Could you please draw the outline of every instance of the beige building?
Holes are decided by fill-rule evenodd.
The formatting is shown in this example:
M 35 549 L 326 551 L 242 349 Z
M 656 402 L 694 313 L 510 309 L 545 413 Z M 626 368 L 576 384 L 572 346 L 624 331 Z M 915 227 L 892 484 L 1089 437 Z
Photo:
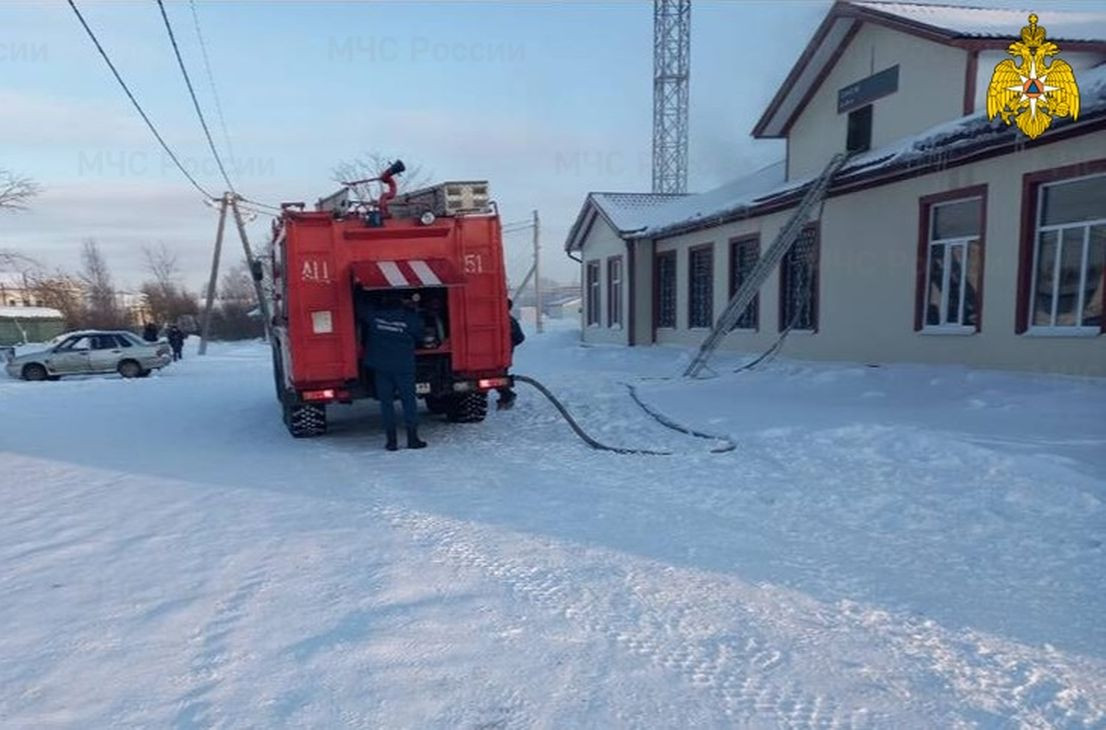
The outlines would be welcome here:
M 785 139 L 786 159 L 706 193 L 684 196 L 614 193 L 590 193 L 569 235 L 565 251 L 582 262 L 582 337 L 586 342 L 699 345 L 741 282 L 793 214 L 806 186 L 838 152 L 851 152 L 811 222 L 721 346 L 748 352 L 767 350 L 787 331 L 786 352 L 790 357 L 868 362 L 960 363 L 978 367 L 1106 375 L 1106 265 L 1106 11 L 1093 7 L 1070 14 L 1041 9 L 1040 23 L 1074 69 L 1083 97 L 1078 119 L 1060 118 L 1036 141 L 986 115 L 985 93 L 993 69 L 1028 20 L 1020 11 L 854 1 L 835 3 L 754 128 L 753 137 Z

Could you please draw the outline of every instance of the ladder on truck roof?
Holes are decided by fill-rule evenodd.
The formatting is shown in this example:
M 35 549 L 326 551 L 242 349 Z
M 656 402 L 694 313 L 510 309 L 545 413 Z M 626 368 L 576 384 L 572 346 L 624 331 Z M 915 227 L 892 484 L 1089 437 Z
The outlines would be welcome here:
M 819 176 L 811 183 L 794 214 L 781 230 L 773 243 L 759 259 L 748 276 L 730 300 L 684 373 L 684 377 L 696 377 L 706 365 L 710 357 L 740 318 L 770 274 L 792 247 L 808 221 L 813 210 L 823 201 L 834 176 L 848 158 L 848 154 L 840 153 L 832 158 Z

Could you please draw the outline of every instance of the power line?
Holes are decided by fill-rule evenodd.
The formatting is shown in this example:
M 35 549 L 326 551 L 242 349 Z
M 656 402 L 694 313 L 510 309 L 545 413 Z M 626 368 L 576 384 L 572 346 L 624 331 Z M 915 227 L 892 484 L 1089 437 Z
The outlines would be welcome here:
M 214 80 L 204 38 L 202 33 L 194 0 L 189 0 L 196 33 L 200 47 L 206 73 L 223 134 L 227 152 L 233 165 L 236 158 L 223 112 L 219 95 Z
M 150 130 L 166 153 L 181 172 L 198 191 L 207 198 L 214 199 L 214 197 L 201 186 L 187 170 L 164 140 L 150 119 L 123 80 L 116 68 L 75 4 L 73 0 L 67 0 L 82 25 L 116 79 Z
M 235 189 L 228 176 L 222 161 L 215 146 L 209 129 L 201 109 L 191 81 L 185 66 L 176 40 L 162 0 L 156 0 L 161 12 L 174 52 L 197 114 L 210 148 L 221 174 L 229 189 L 236 193 Z

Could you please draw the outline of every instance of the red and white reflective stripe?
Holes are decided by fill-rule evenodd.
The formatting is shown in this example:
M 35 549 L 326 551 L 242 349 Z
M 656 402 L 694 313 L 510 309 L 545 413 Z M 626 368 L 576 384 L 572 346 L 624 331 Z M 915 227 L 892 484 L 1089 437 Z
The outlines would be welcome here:
M 413 260 L 409 262 L 410 266 L 414 272 L 425 285 L 430 286 L 438 286 L 442 285 L 442 281 L 434 272 L 426 262 L 422 260 Z
M 406 287 L 410 285 L 407 279 L 400 270 L 396 262 L 390 261 L 382 261 L 378 263 L 378 267 L 390 286 L 395 287 Z
M 426 261 L 422 260 L 412 260 L 410 261 L 383 261 L 377 262 L 378 268 L 390 286 L 397 287 L 424 286 L 442 286 L 443 282 Z

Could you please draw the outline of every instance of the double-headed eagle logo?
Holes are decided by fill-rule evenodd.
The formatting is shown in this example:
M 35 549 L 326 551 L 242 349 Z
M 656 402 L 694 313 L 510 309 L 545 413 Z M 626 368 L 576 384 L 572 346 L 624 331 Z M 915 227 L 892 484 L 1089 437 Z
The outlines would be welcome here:
M 1023 133 L 1033 140 L 1050 127 L 1054 118 L 1069 116 L 1074 120 L 1078 118 L 1080 98 L 1073 70 L 1067 62 L 1057 59 L 1046 64 L 1046 58 L 1057 55 L 1060 50 L 1056 44 L 1046 40 L 1045 28 L 1037 25 L 1038 16 L 1032 13 L 1028 17 L 1029 25 L 1022 28 L 1020 41 L 1013 42 L 1006 51 L 1022 63 L 1007 58 L 996 65 L 987 91 L 987 108 L 988 120 L 999 115 L 1008 126 L 1013 121 Z

